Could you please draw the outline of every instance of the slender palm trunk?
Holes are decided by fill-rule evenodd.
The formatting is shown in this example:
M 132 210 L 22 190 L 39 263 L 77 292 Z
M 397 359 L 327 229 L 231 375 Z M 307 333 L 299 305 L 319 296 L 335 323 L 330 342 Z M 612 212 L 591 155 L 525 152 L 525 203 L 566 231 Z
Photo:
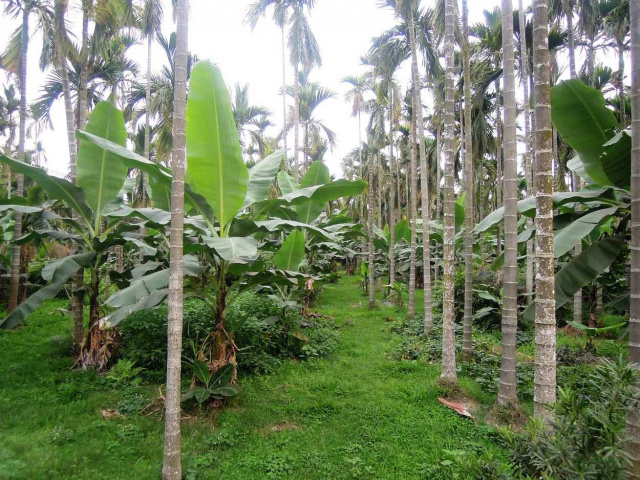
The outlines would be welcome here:
M 618 45 L 618 77 L 618 93 L 620 105 L 620 122 L 624 128 L 626 125 L 627 121 L 626 118 L 626 110 L 624 92 L 624 72 L 625 68 L 624 59 L 624 46 L 621 42 Z
M 455 13 L 454 0 L 445 0 L 445 25 L 444 50 L 446 62 L 445 75 L 445 109 L 444 116 L 445 124 L 444 139 L 445 143 L 444 148 L 445 165 L 444 170 L 445 183 L 444 189 L 444 274 L 443 309 L 443 327 L 442 368 L 441 381 L 457 385 L 455 341 L 454 327 L 455 319 L 454 291 L 455 257 L 454 249 L 455 233 L 454 204 L 454 180 L 453 176 L 454 162 L 454 79 L 455 72 L 454 57 L 454 48 L 455 38 L 454 33 Z
M 537 262 L 536 287 L 536 319 L 534 381 L 534 413 L 537 418 L 549 419 L 550 413 L 547 407 L 556 400 L 556 329 L 555 306 L 555 261 L 553 249 L 553 218 L 552 133 L 550 95 L 550 56 L 548 46 L 548 0 L 533 0 L 533 36 L 535 132 L 536 197 L 536 258 Z
M 294 68 L 294 108 L 294 177 L 297 182 L 299 181 L 299 159 L 298 155 L 299 149 L 299 132 L 300 110 L 300 94 L 299 67 L 298 63 L 296 61 Z
M 410 36 L 413 80 L 414 88 L 413 92 L 415 113 L 417 120 L 417 126 L 420 160 L 421 194 L 422 208 L 421 212 L 423 236 L 423 267 L 424 311 L 423 330 L 425 335 L 429 334 L 433 329 L 431 278 L 430 228 L 429 179 L 427 173 L 427 163 L 425 147 L 424 126 L 420 82 L 417 58 L 417 48 L 415 19 L 411 8 L 410 19 Z
M 523 0 L 518 0 L 519 18 L 521 69 L 521 75 L 523 92 L 524 142 L 525 149 L 524 158 L 525 175 L 527 187 L 526 191 L 527 197 L 533 196 L 533 178 L 531 160 L 531 136 L 530 113 L 529 78 L 529 59 L 525 36 L 525 11 L 523 5 Z M 532 300 L 534 268 L 534 240 L 527 241 L 527 254 L 525 280 L 525 293 L 527 293 L 527 303 L 530 304 Z M 532 219 L 527 218 L 526 223 L 526 228 L 531 228 L 533 223 Z
M 504 83 L 504 158 L 505 172 L 504 176 L 505 234 L 505 245 L 503 275 L 502 344 L 502 358 L 498 404 L 503 405 L 517 405 L 516 350 L 517 318 L 517 255 L 518 251 L 517 230 L 517 142 L 516 119 L 515 74 L 515 51 L 513 31 L 513 12 L 511 0 L 502 0 L 503 75 Z
M 284 147 L 285 167 L 286 169 L 288 162 L 287 139 L 288 135 L 287 122 L 287 111 L 286 88 L 286 59 L 285 36 L 285 27 L 284 22 L 281 28 L 281 39 L 282 61 L 282 95 L 283 117 L 283 143 Z
M 372 160 L 373 155 L 369 155 L 368 176 L 368 242 L 368 256 L 369 278 L 369 307 L 374 309 L 376 305 L 375 296 L 375 252 L 373 244 L 373 240 L 374 232 L 373 227 L 375 219 L 374 210 L 374 166 Z
M 389 93 L 389 127 L 390 131 L 389 154 L 389 164 L 390 168 L 389 181 L 389 231 L 390 235 L 389 256 L 389 285 L 393 286 L 395 282 L 395 195 L 396 197 L 394 171 L 395 169 L 393 135 L 394 130 L 393 109 L 393 88 L 392 83 L 390 80 Z
M 20 107 L 18 151 L 18 160 L 22 162 L 26 162 L 25 153 L 26 131 L 27 101 L 27 60 L 29 37 L 29 9 L 27 5 L 23 5 L 22 28 L 20 67 Z M 11 312 L 17 307 L 20 282 L 21 256 L 21 246 L 14 243 L 12 250 L 11 274 L 10 279 L 10 295 L 8 305 L 8 311 Z M 17 239 L 22 235 L 22 213 L 15 211 L 14 218 L 14 238 Z M 16 185 L 15 196 L 23 196 L 24 184 L 24 177 L 21 173 L 16 176 Z
M 468 0 L 462 0 L 463 41 L 462 51 L 463 59 L 464 89 L 464 117 L 465 139 L 465 184 L 466 188 L 464 253 L 465 263 L 464 317 L 463 324 L 463 352 L 467 358 L 473 351 L 472 335 L 473 297 L 473 236 L 472 231 L 474 227 L 474 183 L 471 126 L 471 87 L 468 14 Z
M 636 366 L 640 365 L 640 3 L 636 1 L 629 2 L 630 14 L 631 50 L 631 109 L 632 155 L 631 194 L 632 201 L 631 240 L 630 311 L 630 333 L 629 352 L 630 361 L 634 362 Z M 627 468 L 627 479 L 640 479 L 640 412 L 636 409 L 629 411 L 627 419 L 627 428 L 630 439 L 629 452 L 631 461 Z
M 61 0 L 55 0 L 55 31 L 57 47 L 56 56 L 56 62 L 60 77 L 62 86 L 65 114 L 69 155 L 70 160 L 69 165 L 71 183 L 76 184 L 77 150 L 77 143 L 75 133 L 75 122 L 66 55 L 63 48 L 63 32 L 65 19 L 66 3 Z M 82 290 L 83 277 L 80 273 L 73 276 L 74 284 L 72 300 L 73 322 L 73 335 L 75 350 L 80 352 L 85 342 L 84 319 L 84 306 Z
M 408 311 L 407 316 L 411 319 L 415 317 L 416 310 L 415 303 L 416 277 L 417 223 L 417 146 L 416 132 L 417 128 L 416 114 L 415 95 L 411 95 L 413 104 L 410 132 L 411 149 L 410 154 L 410 184 L 407 188 L 408 201 L 410 210 L 410 258 Z M 420 87 L 414 83 L 412 88 L 415 89 Z
M 575 44 L 575 40 L 573 22 L 573 0 L 562 0 L 562 4 L 565 16 L 566 16 L 567 20 L 568 44 L 569 62 L 570 78 L 575 78 L 576 76 Z
M 502 113 L 500 81 L 496 80 L 495 84 L 496 94 L 496 209 L 501 207 L 503 203 L 502 185 L 503 183 L 502 160 L 503 138 Z M 502 251 L 502 229 L 499 223 L 497 230 L 497 253 L 499 256 Z
M 441 186 L 442 178 L 441 155 L 442 140 L 441 133 L 441 125 L 439 120 L 436 129 L 436 186 L 435 190 L 436 200 L 436 221 L 441 221 L 442 210 L 441 201 Z M 434 280 L 437 281 L 439 277 L 439 267 L 437 264 L 434 269 Z
M 81 68 L 78 89 L 78 129 L 84 129 L 87 122 L 88 94 L 88 61 L 89 54 L 88 50 L 89 32 L 89 19 L 91 4 L 91 0 L 82 0 L 82 35 L 80 56 L 81 64 Z
M 170 266 L 168 332 L 167 381 L 164 457 L 162 477 L 166 480 L 178 480 L 182 479 L 181 456 L 180 398 L 183 306 L 183 236 L 184 214 L 184 176 L 186 157 L 186 115 L 188 52 L 188 30 L 189 0 L 179 0 L 177 11 L 177 19 L 175 65 L 176 71 L 173 119 L 172 181 L 170 247 Z

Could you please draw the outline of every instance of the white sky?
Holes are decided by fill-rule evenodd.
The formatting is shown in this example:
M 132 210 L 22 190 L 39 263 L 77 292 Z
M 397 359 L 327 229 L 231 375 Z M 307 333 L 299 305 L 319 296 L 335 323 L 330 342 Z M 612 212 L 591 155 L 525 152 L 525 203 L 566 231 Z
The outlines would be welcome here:
M 278 93 L 282 83 L 280 30 L 273 24 L 270 14 L 262 20 L 254 31 L 242 23 L 246 12 L 253 0 L 191 0 L 189 47 L 199 58 L 212 60 L 220 67 L 228 85 L 249 83 L 250 103 L 267 107 L 273 112 L 272 121 L 277 125 L 267 133 L 275 135 L 282 125 L 282 100 Z M 347 75 L 364 73 L 365 68 L 360 65 L 360 59 L 368 50 L 372 38 L 395 24 L 391 9 L 380 9 L 378 0 L 318 0 L 311 16 L 311 25 L 321 49 L 324 65 L 312 73 L 311 79 L 333 90 L 338 94 L 336 99 L 327 101 L 317 109 L 316 115 L 337 133 L 337 147 L 324 157 L 333 175 L 341 176 L 341 158 L 358 145 L 357 119 L 351 118 L 351 108 L 343 99 L 348 87 L 340 82 Z M 61 101 L 55 106 L 52 116 L 54 129 L 40 134 L 39 138 L 30 141 L 41 140 L 46 151 L 48 169 L 53 174 L 64 175 L 68 168 L 68 156 L 63 105 Z M 37 68 L 41 38 L 37 32 L 32 38 L 29 58 L 28 99 L 31 103 L 38 97 L 47 74 Z M 499 0 L 470 0 L 470 24 L 482 21 L 482 11 L 501 5 Z M 3 17 L 0 21 L 0 45 L 4 46 L 19 21 Z M 146 45 L 132 47 L 128 55 L 139 63 L 142 76 L 146 68 Z M 165 19 L 162 32 L 167 36 L 174 29 L 171 17 L 170 0 L 165 0 Z M 159 46 L 154 49 L 154 71 L 160 70 L 164 56 Z M 399 78 L 406 86 L 408 67 L 399 72 Z M 72 9 L 69 15 L 78 19 L 79 11 Z M 290 79 L 292 68 L 287 63 L 287 74 Z M 423 7 L 433 2 L 423 0 Z M 525 0 L 525 9 L 531 0 Z

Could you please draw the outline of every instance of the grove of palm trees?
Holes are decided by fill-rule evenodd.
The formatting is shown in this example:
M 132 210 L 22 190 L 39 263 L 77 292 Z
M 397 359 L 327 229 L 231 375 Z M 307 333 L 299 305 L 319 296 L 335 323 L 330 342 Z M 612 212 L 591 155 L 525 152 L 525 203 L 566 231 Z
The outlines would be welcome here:
M 173 0 L 3 0 L 0 36 L 0 388 L 0 479 L 483 479 L 640 480 L 640 0 L 239 0 L 232 2 Z

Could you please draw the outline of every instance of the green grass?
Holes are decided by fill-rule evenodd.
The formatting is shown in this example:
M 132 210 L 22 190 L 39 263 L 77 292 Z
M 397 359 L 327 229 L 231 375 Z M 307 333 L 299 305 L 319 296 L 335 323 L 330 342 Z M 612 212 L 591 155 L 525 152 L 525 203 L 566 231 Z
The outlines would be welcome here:
M 215 419 L 202 415 L 183 420 L 183 463 L 186 478 L 201 479 L 426 479 L 470 478 L 467 464 L 487 450 L 500 452 L 492 430 L 459 417 L 436 400 L 443 392 L 438 388 L 439 367 L 422 362 L 394 361 L 386 355 L 401 339 L 391 332 L 389 320 L 400 319 L 405 315 L 385 305 L 371 312 L 354 278 L 346 277 L 336 285 L 328 285 L 314 310 L 332 317 L 341 329 L 338 349 L 327 358 L 302 362 L 288 361 L 272 375 L 241 377 L 242 394 L 231 402 Z M 158 396 L 158 386 L 115 388 L 104 377 L 91 372 L 72 371 L 67 342 L 71 321 L 58 312 L 61 302 L 50 302 L 31 316 L 26 328 L 0 334 L 0 362 L 5 370 L 0 378 L 0 479 L 83 478 L 135 479 L 159 478 L 162 460 L 163 420 L 129 412 L 122 418 L 103 420 L 101 409 L 138 410 Z M 462 385 L 483 400 L 481 393 L 469 379 L 462 379 Z

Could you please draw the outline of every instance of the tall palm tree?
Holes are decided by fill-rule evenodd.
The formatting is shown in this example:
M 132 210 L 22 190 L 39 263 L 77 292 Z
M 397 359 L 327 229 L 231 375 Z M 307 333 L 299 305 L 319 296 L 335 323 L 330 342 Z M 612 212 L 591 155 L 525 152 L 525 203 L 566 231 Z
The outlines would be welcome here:
M 54 28 L 56 67 L 59 73 L 62 89 L 64 102 L 67 133 L 67 139 L 70 159 L 69 166 L 71 183 L 76 184 L 77 146 L 75 131 L 75 118 L 71 95 L 71 89 L 68 72 L 67 58 L 70 44 L 66 30 L 65 16 L 67 5 L 67 0 L 55 0 L 54 9 Z M 81 291 L 83 278 L 80 271 L 74 278 L 74 294 L 72 298 L 73 324 L 73 334 L 75 347 L 79 352 L 85 342 L 84 321 L 84 302 L 80 294 L 75 293 Z
M 232 105 L 232 110 L 237 129 L 240 139 L 241 146 L 247 151 L 249 146 L 246 137 L 249 136 L 254 140 L 257 138 L 251 134 L 256 132 L 256 122 L 263 117 L 268 117 L 271 113 L 266 107 L 251 105 L 249 98 L 249 84 L 242 85 L 235 84 L 234 95 Z
M 455 256 L 454 250 L 455 232 L 454 205 L 454 180 L 453 176 L 454 162 L 454 83 L 455 67 L 454 62 L 455 22 L 455 0 L 445 0 L 445 19 L 444 50 L 446 66 L 445 75 L 444 142 L 444 156 L 445 160 L 444 175 L 445 179 L 444 192 L 444 251 L 443 258 L 444 262 L 443 319 L 442 373 L 440 378 L 445 382 L 457 385 L 455 349 L 455 336 L 454 332 L 455 316 L 454 294 Z
M 531 159 L 531 119 L 530 104 L 529 81 L 529 57 L 526 39 L 526 13 L 523 7 L 523 0 L 518 0 L 518 7 L 520 59 L 520 75 L 523 89 L 524 143 L 525 148 L 524 157 L 524 164 L 527 189 L 527 196 L 533 196 L 533 175 Z M 531 295 L 533 291 L 534 255 L 534 241 L 527 241 L 527 253 L 525 283 L 525 293 L 527 293 L 527 303 L 531 302 Z M 532 220 L 527 217 L 527 228 L 532 227 Z
M 368 158 L 368 208 L 367 206 L 368 214 L 368 268 L 369 279 L 368 286 L 369 308 L 375 308 L 376 304 L 375 293 L 375 252 L 373 243 L 375 214 L 374 205 L 374 168 L 373 161 L 375 161 L 375 156 L 369 153 Z M 368 141 L 368 145 L 375 145 L 374 133 L 370 131 Z
M 466 197 L 465 210 L 465 234 L 464 243 L 465 273 L 463 339 L 463 351 L 466 356 L 471 355 L 473 348 L 472 340 L 473 300 L 473 236 L 472 231 L 474 227 L 474 182 L 472 131 L 472 112 L 470 50 L 469 41 L 468 8 L 467 0 L 462 0 L 462 16 L 463 32 L 462 45 L 464 88 L 465 165 L 464 172 Z
M 624 77 L 625 71 L 624 55 L 627 48 L 627 37 L 629 33 L 629 4 L 628 0 L 610 0 L 606 3 L 605 8 L 609 9 L 604 18 L 604 28 L 607 33 L 615 42 L 618 55 L 618 70 L 616 79 L 618 94 L 620 121 L 623 126 L 626 126 L 626 105 L 624 89 Z
M 147 41 L 147 66 L 145 82 L 146 87 L 145 98 L 146 103 L 149 104 L 151 97 L 152 50 L 153 43 L 154 39 L 161 28 L 163 16 L 163 8 L 161 0 L 145 0 L 140 19 L 140 29 L 143 36 Z M 150 116 L 148 113 L 145 117 L 145 131 L 144 154 L 145 158 L 150 158 L 150 141 L 151 133 Z
M 629 1 L 630 14 L 631 52 L 631 120 L 632 142 L 632 158 L 631 195 L 632 201 L 631 262 L 630 291 L 631 295 L 630 316 L 630 361 L 640 366 L 640 277 L 638 273 L 640 269 L 640 3 L 636 1 Z M 627 474 L 630 479 L 640 479 L 640 414 L 636 409 L 629 412 L 627 419 L 627 428 L 631 440 L 629 450 L 631 461 L 627 468 Z
M 369 87 L 366 75 L 362 75 L 358 76 L 347 76 L 341 81 L 348 84 L 352 87 L 345 93 L 345 100 L 352 105 L 352 117 L 357 117 L 358 121 L 358 130 L 359 160 L 362 165 L 362 132 L 361 113 L 366 110 L 365 94 Z
M 536 292 L 536 319 L 534 381 L 534 413 L 537 418 L 548 419 L 550 414 L 547 406 L 556 401 L 556 329 L 555 306 L 555 261 L 553 247 L 553 211 L 552 132 L 550 94 L 550 55 L 548 45 L 549 17 L 547 0 L 533 0 L 533 63 L 536 67 L 534 71 L 535 138 L 534 161 L 536 168 L 536 249 L 537 271 L 535 288 Z
M 505 226 L 503 280 L 502 337 L 502 360 L 498 401 L 499 405 L 513 405 L 517 403 L 516 353 L 517 313 L 517 275 L 518 271 L 517 260 L 518 249 L 517 230 L 517 146 L 515 80 L 515 50 L 513 30 L 513 9 L 511 0 L 502 0 L 503 79 L 504 85 L 504 186 Z
M 287 126 L 287 104 L 285 92 L 286 92 L 286 55 L 285 40 L 286 36 L 285 31 L 289 15 L 288 11 L 291 7 L 294 0 L 258 0 L 250 6 L 245 17 L 245 21 L 250 24 L 252 30 L 255 28 L 260 18 L 264 16 L 269 8 L 273 6 L 273 20 L 276 25 L 281 31 L 282 79 L 282 104 L 283 126 Z M 286 161 L 287 155 L 287 135 L 282 135 L 283 145 Z
M 29 46 L 29 18 L 32 6 L 30 1 L 10 0 L 6 7 L 7 14 L 21 16 L 22 22 L 20 31 L 18 80 L 20 96 L 17 160 L 26 161 L 25 152 L 27 109 L 27 61 Z M 21 259 L 21 245 L 14 244 L 12 248 L 12 255 L 10 277 L 10 294 L 8 302 L 8 311 L 12 312 L 18 305 Z M 14 238 L 20 238 L 22 230 L 22 213 L 14 212 Z M 24 178 L 23 174 L 17 174 L 15 196 L 23 196 L 24 184 Z
M 183 237 L 184 215 L 184 178 L 186 158 L 186 111 L 188 67 L 189 62 L 188 33 L 189 0 L 178 0 L 175 60 L 175 89 L 173 113 L 173 147 L 171 160 L 172 172 L 170 255 L 170 270 L 168 312 L 167 382 L 163 475 L 163 480 L 178 480 L 182 479 L 181 456 L 180 402 L 183 305 Z
M 133 83 L 127 97 L 127 101 L 125 109 L 125 117 L 134 119 L 139 118 L 149 109 L 151 117 L 158 117 L 158 122 L 154 130 L 156 131 L 154 141 L 155 159 L 159 160 L 168 165 L 172 149 L 173 133 L 172 134 L 173 122 L 174 90 L 176 82 L 176 34 L 172 33 L 168 38 L 158 33 L 157 40 L 165 54 L 166 62 L 159 75 L 152 75 L 151 84 L 151 98 L 148 106 L 144 101 L 146 97 L 146 85 L 137 82 Z M 197 61 L 197 56 L 190 53 L 188 57 L 187 78 L 190 78 L 191 68 Z M 140 103 L 144 106 L 139 107 Z
M 292 0 L 292 11 L 289 22 L 290 26 L 288 42 L 290 53 L 290 60 L 294 68 L 294 176 L 298 181 L 299 175 L 299 165 L 298 156 L 300 148 L 299 134 L 300 112 L 300 73 L 304 71 L 305 75 L 309 72 L 316 66 L 321 67 L 322 60 L 318 43 L 311 29 L 307 18 L 305 14 L 305 9 L 310 10 L 315 4 L 315 0 Z
M 297 113 L 298 121 L 293 123 L 302 125 L 304 136 L 304 145 L 303 149 L 304 157 L 304 169 L 308 168 L 309 164 L 309 160 L 310 144 L 313 137 L 325 137 L 332 149 L 336 144 L 336 134 L 321 120 L 314 116 L 316 109 L 327 100 L 334 99 L 337 95 L 331 90 L 326 88 L 315 82 L 308 82 L 306 75 L 300 75 L 297 91 L 297 99 L 298 111 Z M 292 87 L 287 87 L 287 93 L 292 97 L 296 98 L 296 86 Z M 281 134 L 285 136 L 288 128 Z M 293 114 L 296 115 L 295 109 Z

